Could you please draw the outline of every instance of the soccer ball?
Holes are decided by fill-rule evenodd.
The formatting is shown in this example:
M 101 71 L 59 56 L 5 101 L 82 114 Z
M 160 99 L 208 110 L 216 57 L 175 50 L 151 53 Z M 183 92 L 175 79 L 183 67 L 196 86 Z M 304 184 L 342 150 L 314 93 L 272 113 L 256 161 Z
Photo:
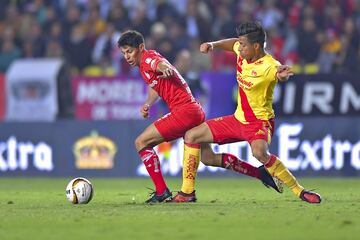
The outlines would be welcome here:
M 86 204 L 90 202 L 93 196 L 93 188 L 91 182 L 85 178 L 79 177 L 72 179 L 68 184 L 66 188 L 66 197 L 68 201 L 74 204 Z

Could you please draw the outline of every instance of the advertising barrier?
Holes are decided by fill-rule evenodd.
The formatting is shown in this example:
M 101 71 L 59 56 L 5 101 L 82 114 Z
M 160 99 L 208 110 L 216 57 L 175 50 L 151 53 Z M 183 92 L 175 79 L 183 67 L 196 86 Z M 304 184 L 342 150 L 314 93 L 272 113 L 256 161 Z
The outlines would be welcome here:
M 20 60 L 16 60 L 10 67 L 6 74 L 6 83 L 7 109 L 6 119 L 10 121 L 55 121 L 58 111 L 57 77 L 63 62 L 59 59 L 22 59 Z
M 360 116 L 360 78 L 358 75 L 342 74 L 318 74 L 316 75 L 297 75 L 293 76 L 286 82 L 279 82 L 276 86 L 274 94 L 274 109 L 277 116 L 286 117 L 291 117 L 295 116 L 302 117 L 327 116 Z M 237 90 L 237 83 L 234 73 L 206 72 L 200 75 L 202 80 L 208 88 L 209 95 L 209 99 L 207 115 L 208 118 L 213 118 L 234 113 L 237 103 L 234 94 Z
M 126 121 L 60 121 L 52 123 L 3 123 L 0 127 L 0 176 L 87 176 L 126 177 L 147 176 L 146 170 L 140 160 L 134 146 L 135 137 L 151 122 L 145 121 Z M 275 131 L 271 145 L 271 152 L 278 155 L 287 167 L 297 176 L 360 176 L 360 117 L 335 117 L 329 118 L 325 117 L 280 118 L 276 122 Z M 158 153 L 164 175 L 169 176 L 182 176 L 182 164 L 183 144 L 182 139 L 171 143 L 160 144 L 156 149 Z M 257 166 L 260 164 L 253 158 L 247 142 L 241 142 L 224 145 L 212 145 L 216 152 L 229 152 Z M 239 176 L 239 174 L 219 168 L 205 166 L 200 163 L 199 176 Z
M 72 85 L 74 100 L 76 118 L 84 120 L 113 120 L 140 119 L 142 118 L 139 112 L 139 110 L 147 98 L 147 88 L 140 77 L 79 77 L 72 79 Z

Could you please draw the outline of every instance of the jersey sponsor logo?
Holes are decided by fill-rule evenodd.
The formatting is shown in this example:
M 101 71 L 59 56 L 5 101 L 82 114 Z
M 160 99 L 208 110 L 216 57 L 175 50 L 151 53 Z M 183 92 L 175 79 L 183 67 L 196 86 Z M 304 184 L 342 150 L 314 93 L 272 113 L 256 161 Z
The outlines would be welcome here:
M 158 81 L 156 80 L 154 80 L 148 85 L 152 88 L 158 84 Z
M 237 80 L 240 86 L 242 86 L 248 89 L 250 89 L 253 85 L 254 84 L 250 82 L 243 79 L 242 78 L 240 74 L 237 75 Z
M 262 60 L 260 60 L 254 63 L 255 65 L 259 65 L 263 64 L 264 61 Z

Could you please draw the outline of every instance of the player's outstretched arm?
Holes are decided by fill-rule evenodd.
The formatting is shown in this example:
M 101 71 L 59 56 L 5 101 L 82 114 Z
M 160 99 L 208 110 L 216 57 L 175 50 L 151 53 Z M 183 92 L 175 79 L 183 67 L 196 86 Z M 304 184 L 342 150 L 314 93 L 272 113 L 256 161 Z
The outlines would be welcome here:
M 236 41 L 238 41 L 238 39 L 236 38 L 228 38 L 230 39 L 225 39 L 217 41 L 211 42 L 206 42 L 201 44 L 200 47 L 200 52 L 205 53 L 211 52 L 212 51 L 217 48 L 218 49 L 220 49 L 233 52 L 233 47 Z
M 281 81 L 286 81 L 288 80 L 290 76 L 294 75 L 294 74 L 290 66 L 286 65 L 280 65 L 282 66 L 278 66 L 277 69 L 276 77 Z
M 158 93 L 149 86 L 148 89 L 148 97 L 147 99 L 140 109 L 140 111 L 142 115 L 144 118 L 148 118 L 149 116 L 150 107 L 156 102 L 159 96 L 158 97 Z

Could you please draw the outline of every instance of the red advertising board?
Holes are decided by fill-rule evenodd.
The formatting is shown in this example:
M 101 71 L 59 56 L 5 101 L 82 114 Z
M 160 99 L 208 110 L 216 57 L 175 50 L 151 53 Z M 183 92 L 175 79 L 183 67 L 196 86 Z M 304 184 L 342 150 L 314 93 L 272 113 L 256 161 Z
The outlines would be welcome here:
M 115 120 L 136 119 L 140 119 L 139 109 L 145 101 L 147 96 L 146 85 L 140 77 L 136 78 L 126 77 L 77 77 L 72 79 L 72 87 L 74 99 L 75 113 L 77 119 L 88 120 Z

